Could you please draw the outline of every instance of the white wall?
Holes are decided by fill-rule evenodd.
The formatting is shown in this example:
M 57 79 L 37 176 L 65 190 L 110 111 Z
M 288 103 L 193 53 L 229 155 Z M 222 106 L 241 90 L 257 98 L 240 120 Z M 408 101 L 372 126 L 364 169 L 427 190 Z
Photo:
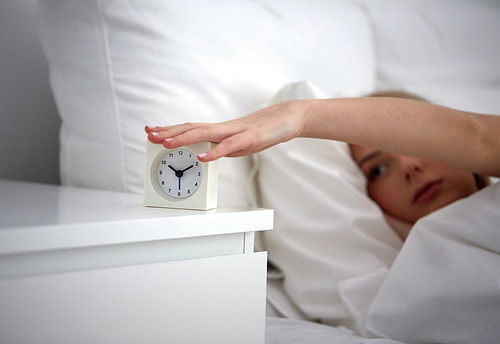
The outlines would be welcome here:
M 59 166 L 58 162 L 59 146 L 58 133 L 60 122 L 49 85 L 48 76 L 48 67 L 42 52 L 37 30 L 36 15 L 36 0 L 23 0 L 19 1 L 5 0 L 0 0 L 0 178 L 23 180 L 51 183 L 59 183 Z

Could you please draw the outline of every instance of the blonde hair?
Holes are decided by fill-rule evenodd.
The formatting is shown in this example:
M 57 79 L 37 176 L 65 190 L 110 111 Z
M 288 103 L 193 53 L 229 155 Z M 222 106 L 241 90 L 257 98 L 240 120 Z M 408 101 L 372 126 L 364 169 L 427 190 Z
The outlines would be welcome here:
M 413 100 L 425 102 L 430 103 L 430 102 L 425 99 L 424 98 L 414 94 L 402 91 L 394 91 L 389 90 L 385 91 L 381 91 L 372 93 L 367 96 L 370 97 L 385 97 L 400 98 Z

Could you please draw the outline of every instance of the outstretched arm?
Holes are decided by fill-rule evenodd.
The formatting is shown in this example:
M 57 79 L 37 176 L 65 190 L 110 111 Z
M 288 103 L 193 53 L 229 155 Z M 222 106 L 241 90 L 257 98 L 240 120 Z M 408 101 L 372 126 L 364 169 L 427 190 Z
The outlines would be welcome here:
M 277 144 L 298 137 L 305 137 L 330 139 L 372 147 L 385 151 L 437 160 L 465 170 L 484 175 L 500 176 L 500 116 L 484 115 L 460 111 L 445 107 L 407 99 L 378 97 L 356 98 L 287 101 L 261 110 L 244 117 L 216 124 L 190 123 L 166 127 L 145 128 L 150 140 L 155 143 L 162 143 L 167 148 L 174 148 L 187 144 L 205 141 L 220 143 L 205 155 L 199 157 L 201 161 L 210 161 L 225 156 L 241 156 L 258 152 Z

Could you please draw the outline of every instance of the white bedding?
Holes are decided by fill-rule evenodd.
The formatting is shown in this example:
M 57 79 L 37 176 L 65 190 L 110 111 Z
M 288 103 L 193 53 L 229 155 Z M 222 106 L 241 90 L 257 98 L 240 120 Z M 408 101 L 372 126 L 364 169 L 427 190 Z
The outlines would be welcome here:
M 372 335 L 394 339 L 409 343 L 497 343 L 500 339 L 500 183 L 497 183 L 434 213 L 422 219 L 415 225 L 372 303 L 367 315 L 366 326 Z
M 396 344 L 401 342 L 385 339 L 366 339 L 344 328 L 335 327 L 304 321 L 294 319 L 274 318 L 266 318 L 266 344 Z
M 300 138 L 258 154 L 259 173 L 258 180 L 263 205 L 279 204 L 283 207 L 276 217 L 275 230 L 265 234 L 265 248 L 269 250 L 271 259 L 281 270 L 283 277 L 268 280 L 268 300 L 285 316 L 298 319 L 314 319 L 314 314 L 321 314 L 319 321 L 332 325 L 348 325 L 364 338 L 375 337 L 396 339 L 406 343 L 460 342 L 469 343 L 490 343 L 500 335 L 500 184 L 494 184 L 467 198 L 433 213 L 417 223 L 400 251 L 400 244 L 379 210 L 363 191 L 363 178 L 357 174 L 355 163 L 349 157 L 344 143 Z M 309 83 L 296 83 L 284 88 L 273 101 L 292 99 L 321 97 L 321 92 Z M 273 326 L 300 327 L 293 331 L 297 336 L 304 330 L 303 344 L 314 329 L 301 323 L 273 322 Z M 291 195 L 305 183 L 309 192 L 297 198 Z M 321 335 L 334 330 L 319 327 Z M 345 321 L 349 316 L 356 324 Z M 274 328 L 275 336 L 279 337 L 278 330 Z M 335 342 L 341 343 L 341 336 Z
M 63 121 L 61 133 L 61 163 L 63 184 L 142 193 L 144 142 L 143 125 L 163 125 L 188 121 L 218 121 L 246 114 L 263 102 L 296 97 L 357 96 L 388 87 L 414 92 L 438 104 L 487 113 L 500 113 L 500 2 L 496 0 L 337 0 L 293 1 L 273 0 L 197 1 L 187 2 L 160 0 L 119 2 L 64 0 L 38 0 L 42 42 L 50 67 L 52 89 Z M 490 213 L 478 216 L 476 225 L 462 226 L 470 216 L 452 223 L 436 215 L 421 221 L 398 255 L 402 243 L 391 230 L 377 206 L 366 197 L 363 178 L 349 157 L 345 143 L 296 140 L 259 155 L 258 175 L 248 190 L 259 190 L 259 205 L 276 209 L 276 229 L 263 240 L 272 260 L 282 269 L 286 277 L 270 280 L 269 298 L 280 311 L 290 317 L 347 326 L 364 336 L 375 335 L 408 342 L 475 342 L 499 337 L 498 252 L 498 186 L 488 188 L 474 197 L 490 197 Z M 268 319 L 268 343 L 286 343 L 375 343 L 334 328 L 291 320 Z M 246 206 L 249 193 L 243 192 L 252 163 L 251 158 L 221 160 L 220 202 Z
M 336 343 L 340 344 L 357 343 L 466 343 L 498 343 L 500 333 L 500 182 L 482 190 L 466 199 L 459 201 L 424 218 L 416 224 L 389 272 L 381 270 L 376 279 L 383 282 L 368 310 L 358 309 L 359 313 L 367 312 L 366 319 L 367 337 L 387 339 L 366 339 L 345 329 L 296 320 L 272 318 L 267 318 L 266 343 Z M 359 296 L 354 293 L 350 295 L 354 299 Z

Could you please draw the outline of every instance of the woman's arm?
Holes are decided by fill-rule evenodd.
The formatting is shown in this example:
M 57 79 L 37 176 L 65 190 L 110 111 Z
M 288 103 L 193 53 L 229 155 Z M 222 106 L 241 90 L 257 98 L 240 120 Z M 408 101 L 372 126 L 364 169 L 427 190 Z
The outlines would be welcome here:
M 369 97 L 355 98 L 287 101 L 261 110 L 244 117 L 216 124 L 190 123 L 167 127 L 146 128 L 150 141 L 157 143 L 163 143 L 166 148 L 175 148 L 182 145 L 205 141 L 220 143 L 204 156 L 200 156 L 200 161 L 210 161 L 225 156 L 238 156 L 251 154 L 297 137 L 305 137 L 330 139 L 372 147 L 385 151 L 437 160 L 478 174 L 500 176 L 500 116 L 483 115 L 465 112 L 423 102 L 397 98 Z

